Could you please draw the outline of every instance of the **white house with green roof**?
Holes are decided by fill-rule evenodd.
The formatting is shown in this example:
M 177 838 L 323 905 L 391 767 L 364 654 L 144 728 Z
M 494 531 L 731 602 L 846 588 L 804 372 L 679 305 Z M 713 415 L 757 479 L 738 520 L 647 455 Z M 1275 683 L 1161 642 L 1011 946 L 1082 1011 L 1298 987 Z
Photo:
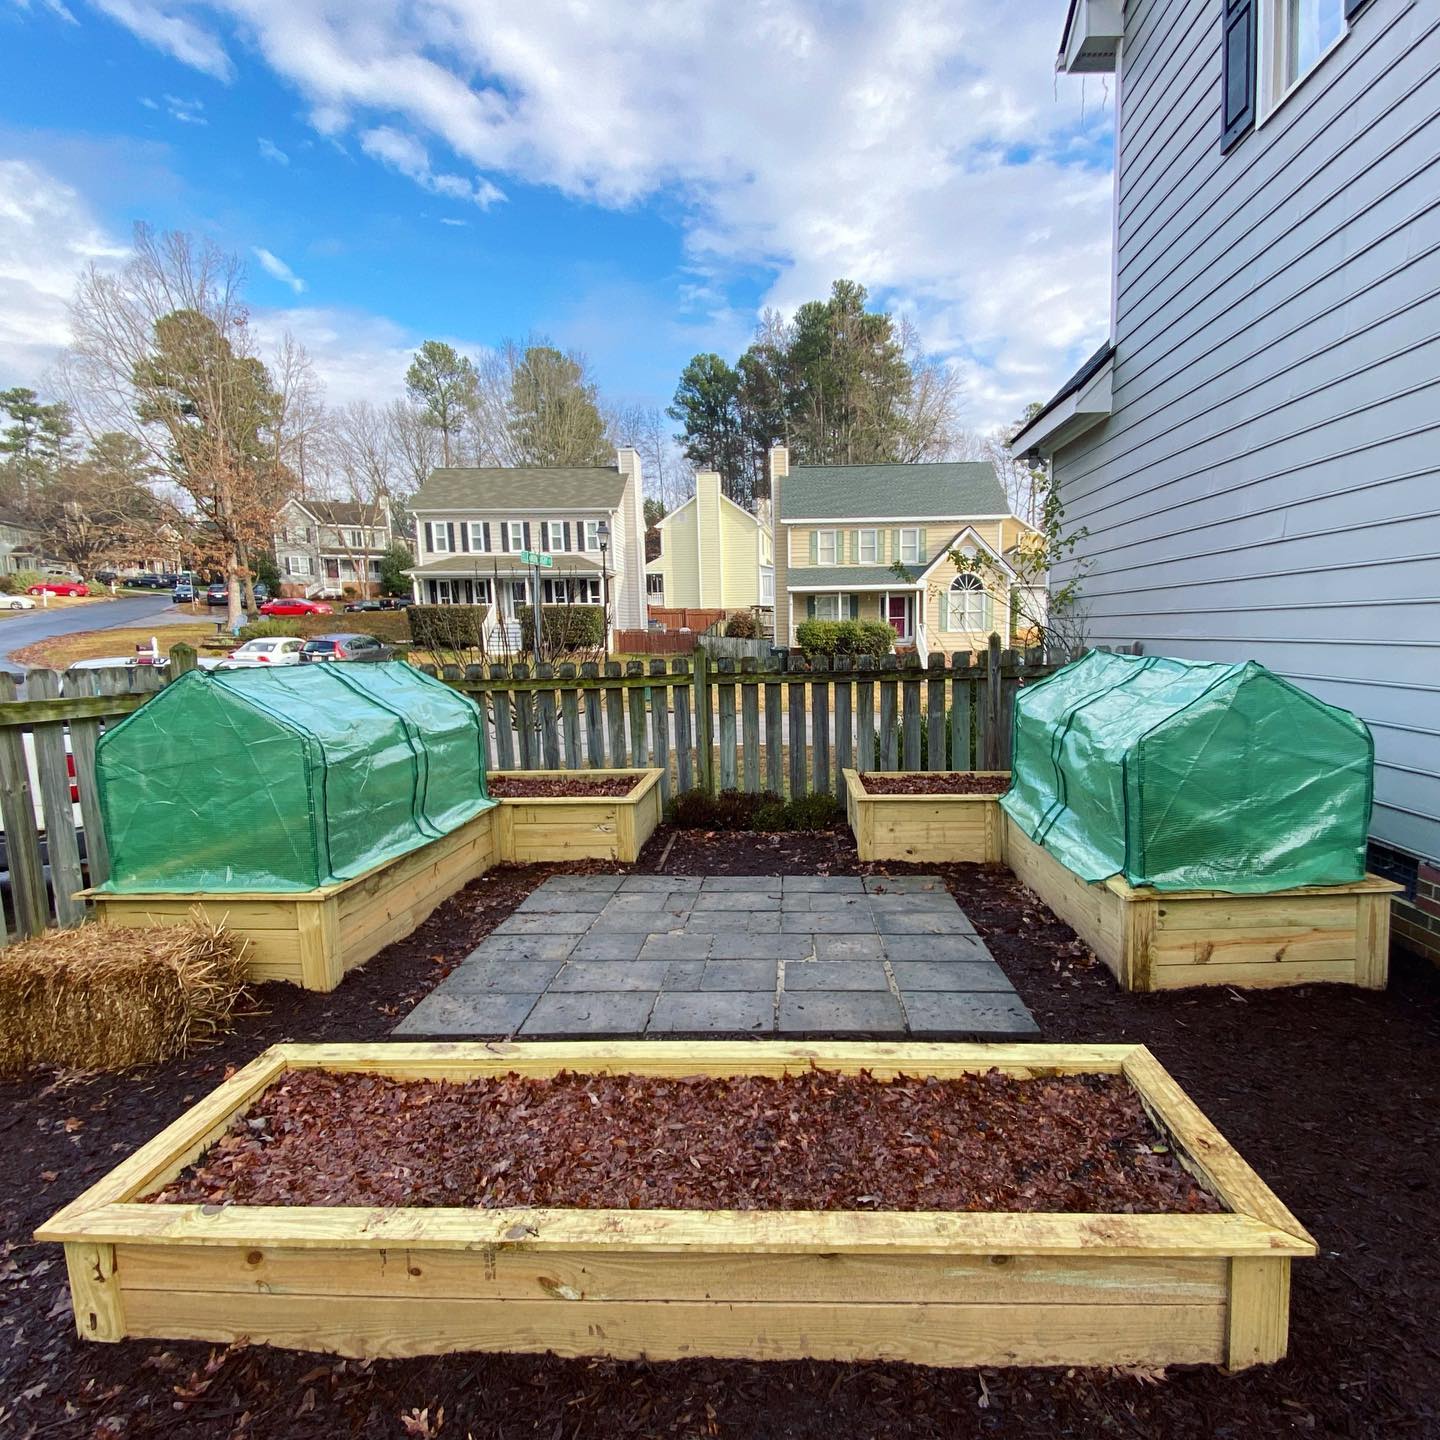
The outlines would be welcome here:
M 518 637 L 517 615 L 530 603 L 534 571 L 521 552 L 540 552 L 553 562 L 540 571 L 542 604 L 607 604 L 610 628 L 643 629 L 647 624 L 641 465 L 637 452 L 629 447 L 618 450 L 615 465 L 575 467 L 447 467 L 434 470 L 411 502 L 418 551 L 411 575 L 417 602 L 489 605 L 498 649 Z
M 795 645 L 797 628 L 806 618 L 886 620 L 896 631 L 898 649 L 913 649 L 922 655 L 984 648 L 992 631 L 1008 637 L 1011 591 L 1020 581 L 1011 560 L 1014 551 L 1034 529 L 1012 513 L 993 465 L 988 462 L 802 466 L 791 468 L 787 447 L 775 447 L 770 454 L 771 492 L 775 518 L 776 641 Z M 954 555 L 978 556 L 986 562 L 977 573 L 957 566 Z

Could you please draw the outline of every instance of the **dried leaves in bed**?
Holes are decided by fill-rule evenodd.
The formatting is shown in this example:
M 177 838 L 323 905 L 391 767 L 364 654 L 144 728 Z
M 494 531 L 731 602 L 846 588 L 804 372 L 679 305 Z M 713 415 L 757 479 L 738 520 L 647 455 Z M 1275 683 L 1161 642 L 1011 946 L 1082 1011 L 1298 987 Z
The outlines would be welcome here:
M 543 1079 L 506 1076 L 453 1083 L 305 1071 L 282 1076 L 200 1161 L 154 1198 L 169 1202 L 338 1205 L 713 1209 L 1198 1212 L 1221 1208 L 1178 1163 L 1124 1079 L 1107 1075 L 1017 1079 L 994 1072 L 948 1080 L 909 1078 L 888 1081 L 816 1071 L 796 1076 L 670 1079 L 566 1073 Z
M 550 778 L 491 775 L 488 780 L 489 793 L 495 799 L 541 798 L 616 798 L 628 795 L 638 781 L 639 775 L 604 777 L 571 776 Z
M 937 772 L 922 773 L 900 773 L 864 772 L 860 777 L 864 790 L 871 795 L 1001 795 L 1010 788 L 1009 776 L 967 772 Z

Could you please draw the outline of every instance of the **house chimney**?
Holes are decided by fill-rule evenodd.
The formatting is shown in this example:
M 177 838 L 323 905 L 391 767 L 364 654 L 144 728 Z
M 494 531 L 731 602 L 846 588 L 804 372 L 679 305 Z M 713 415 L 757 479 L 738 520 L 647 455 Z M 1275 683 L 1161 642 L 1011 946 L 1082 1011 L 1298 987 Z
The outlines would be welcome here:
M 775 482 L 777 478 L 788 476 L 790 465 L 788 446 L 782 445 L 776 445 L 771 447 L 768 458 L 768 473 L 771 484 L 771 495 L 773 500 L 775 493 Z

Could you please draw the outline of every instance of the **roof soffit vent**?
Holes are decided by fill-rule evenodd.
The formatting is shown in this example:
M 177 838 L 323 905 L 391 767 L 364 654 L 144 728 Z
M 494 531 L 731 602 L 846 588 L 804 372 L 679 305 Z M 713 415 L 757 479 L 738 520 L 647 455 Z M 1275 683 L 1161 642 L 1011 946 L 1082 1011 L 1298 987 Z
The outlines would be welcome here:
M 1123 0 L 1072 0 L 1055 68 L 1072 74 L 1115 72 L 1124 30 Z

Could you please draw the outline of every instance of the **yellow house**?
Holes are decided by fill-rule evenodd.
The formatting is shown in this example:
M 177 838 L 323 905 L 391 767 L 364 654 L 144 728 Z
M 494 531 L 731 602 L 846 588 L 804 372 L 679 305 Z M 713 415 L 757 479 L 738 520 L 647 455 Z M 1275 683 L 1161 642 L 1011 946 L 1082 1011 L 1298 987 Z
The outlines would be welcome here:
M 884 619 L 896 630 L 897 648 L 917 650 L 924 660 L 931 653 L 983 649 L 993 631 L 1010 644 L 1012 593 L 1022 582 L 1009 558 L 1036 531 L 1011 513 L 1001 484 L 990 462 L 790 467 L 788 449 L 777 446 L 770 454 L 771 490 L 776 519 L 777 642 L 794 645 L 796 627 L 807 619 Z M 975 570 L 956 563 L 955 555 L 980 562 Z
M 769 609 L 774 603 L 773 537 L 768 523 L 722 495 L 719 474 L 704 470 L 697 472 L 695 494 L 660 520 L 661 554 L 646 565 L 648 603 L 653 606 L 726 610 Z

